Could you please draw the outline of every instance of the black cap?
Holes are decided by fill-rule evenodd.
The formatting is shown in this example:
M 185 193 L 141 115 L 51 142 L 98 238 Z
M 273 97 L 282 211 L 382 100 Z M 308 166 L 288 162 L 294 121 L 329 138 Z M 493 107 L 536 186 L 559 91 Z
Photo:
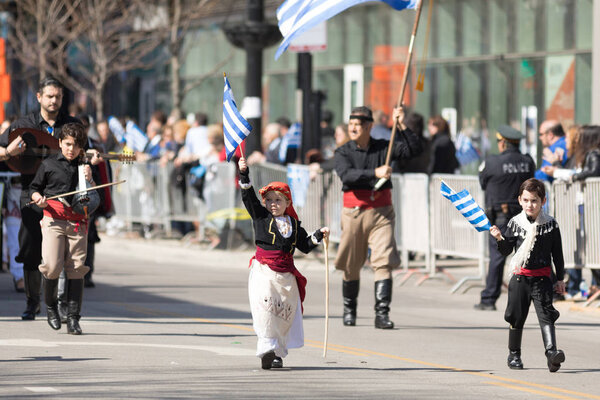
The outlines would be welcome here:
M 348 119 L 358 119 L 371 122 L 373 121 L 372 111 L 367 107 L 363 106 L 359 106 L 352 109 L 351 114 Z
M 524 135 L 519 131 L 509 126 L 505 125 L 500 125 L 497 129 L 498 134 L 504 139 L 511 141 L 517 141 L 517 142 L 524 138 Z

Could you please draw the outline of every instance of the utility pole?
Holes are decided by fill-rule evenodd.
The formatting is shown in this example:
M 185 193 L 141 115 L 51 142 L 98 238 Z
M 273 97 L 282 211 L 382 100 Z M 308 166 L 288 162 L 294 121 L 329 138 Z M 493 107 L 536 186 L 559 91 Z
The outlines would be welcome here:
M 261 144 L 262 88 L 263 60 L 263 49 L 272 45 L 281 40 L 281 35 L 277 25 L 270 24 L 264 21 L 264 13 L 263 0 L 247 0 L 246 19 L 244 23 L 233 24 L 223 28 L 226 36 L 231 44 L 246 51 L 246 99 L 253 105 L 252 109 L 253 113 L 248 119 L 253 128 L 253 132 L 246 140 L 246 154 L 250 154 L 254 151 L 262 151 Z

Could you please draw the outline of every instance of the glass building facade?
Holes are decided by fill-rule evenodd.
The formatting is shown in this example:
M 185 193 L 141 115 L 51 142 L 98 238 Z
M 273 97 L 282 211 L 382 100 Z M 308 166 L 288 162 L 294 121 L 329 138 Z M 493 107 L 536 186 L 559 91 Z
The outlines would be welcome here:
M 591 123 L 593 8 L 595 0 L 434 0 L 430 18 L 429 1 L 423 0 L 424 4 L 404 103 L 427 118 L 446 110 L 453 111 L 457 130 L 464 132 L 477 132 L 506 123 L 521 128 L 527 117 L 536 124 L 546 118 L 558 119 L 566 125 Z M 334 123 L 343 122 L 350 106 L 360 103 L 389 112 L 398 100 L 401 80 L 415 14 L 412 10 L 398 12 L 383 3 L 369 3 L 347 10 L 327 22 L 327 50 L 313 54 L 313 89 L 322 91 L 327 95 L 323 107 L 334 112 Z M 207 73 L 221 59 L 232 57 L 225 67 L 238 100 L 244 97 L 245 52 L 232 48 L 217 25 L 200 28 L 193 37 L 192 49 L 187 58 L 182 78 L 186 80 Z M 274 60 L 276 45 L 264 51 L 263 104 L 263 117 L 266 122 L 282 116 L 295 117 L 297 108 L 296 85 L 297 54 L 286 52 L 278 61 Z M 212 120 L 220 120 L 221 105 L 214 95 L 222 91 L 222 76 L 218 72 L 214 78 L 207 79 L 186 97 L 184 105 L 185 112 L 206 111 L 213 116 Z M 424 75 L 423 91 L 414 89 L 420 73 Z M 170 109 L 157 98 L 157 108 Z M 267 9 L 267 15 L 273 16 L 275 9 Z M 169 86 L 164 79 L 157 84 Z M 538 140 L 534 131 L 530 140 Z

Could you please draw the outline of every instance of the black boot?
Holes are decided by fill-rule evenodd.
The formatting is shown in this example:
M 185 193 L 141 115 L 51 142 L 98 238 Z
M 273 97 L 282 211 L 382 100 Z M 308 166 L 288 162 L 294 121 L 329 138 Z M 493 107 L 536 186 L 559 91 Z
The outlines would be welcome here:
M 24 285 L 27 302 L 26 310 L 22 314 L 22 320 L 35 320 L 35 316 L 40 313 L 41 284 L 42 274 L 37 270 L 30 270 L 24 269 Z
M 270 369 L 272 368 L 272 364 L 274 360 L 276 357 L 275 352 L 271 351 L 262 356 L 261 359 L 261 368 L 264 369 Z
M 359 291 L 359 280 L 355 280 L 353 281 L 343 281 L 343 301 L 344 305 L 343 316 L 343 324 L 346 326 L 356 326 L 356 315 L 357 299 Z
M 58 311 L 57 303 L 57 299 L 58 279 L 48 279 L 44 278 L 44 291 L 45 301 L 47 308 L 47 319 L 48 323 L 52 329 L 57 330 L 61 329 L 61 322 L 60 317 Z
M 542 325 L 541 328 L 542 334 L 545 350 L 545 354 L 547 358 L 547 362 L 548 368 L 550 372 L 555 372 L 559 370 L 561 366 L 561 363 L 565 361 L 565 353 L 561 350 L 557 350 L 556 344 L 555 327 L 554 325 Z
M 67 315 L 67 333 L 75 335 L 81 335 L 82 331 L 79 323 L 82 300 L 84 283 L 84 279 L 68 279 L 66 287 L 67 291 L 68 314 Z
M 275 356 L 275 357 L 272 362 L 271 367 L 274 368 L 283 368 L 283 362 L 281 357 Z
M 509 354 L 507 362 L 509 368 L 514 369 L 523 369 L 523 364 L 521 358 L 521 349 L 522 333 L 522 329 L 517 329 L 510 327 L 509 330 L 509 341 L 508 346 L 509 350 Z
M 375 322 L 375 328 L 384 329 L 390 329 L 394 328 L 394 323 L 389 318 L 389 313 L 392 296 L 392 278 L 378 281 L 375 282 L 375 309 L 376 313 Z
M 67 279 L 64 270 L 59 277 L 59 286 L 58 284 L 60 294 L 57 296 L 58 300 L 58 312 L 60 317 L 61 323 L 66 323 L 67 321 L 68 308 L 67 301 Z

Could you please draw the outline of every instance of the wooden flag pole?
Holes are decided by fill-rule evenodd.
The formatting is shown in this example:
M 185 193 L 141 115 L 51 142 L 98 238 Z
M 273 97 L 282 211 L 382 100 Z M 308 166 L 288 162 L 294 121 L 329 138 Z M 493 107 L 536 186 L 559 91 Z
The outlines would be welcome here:
M 404 96 L 409 74 L 415 40 L 418 28 L 422 7 L 424 0 L 420 0 L 417 9 L 409 46 L 405 67 L 402 79 L 400 92 L 396 106 L 396 108 L 402 106 L 402 101 Z M 392 129 L 386 157 L 385 165 L 389 166 L 398 123 L 398 119 L 394 119 L 394 121 Z M 386 178 L 380 178 L 373 190 L 378 190 L 387 180 Z
M 323 242 L 324 246 L 325 258 L 325 276 L 326 274 L 325 281 L 326 285 L 325 292 L 326 290 L 325 297 L 325 328 L 324 339 L 323 354 L 323 358 L 325 358 L 327 353 L 328 335 L 329 310 L 329 275 L 328 270 L 329 272 L 328 250 L 329 238 L 325 238 Z

